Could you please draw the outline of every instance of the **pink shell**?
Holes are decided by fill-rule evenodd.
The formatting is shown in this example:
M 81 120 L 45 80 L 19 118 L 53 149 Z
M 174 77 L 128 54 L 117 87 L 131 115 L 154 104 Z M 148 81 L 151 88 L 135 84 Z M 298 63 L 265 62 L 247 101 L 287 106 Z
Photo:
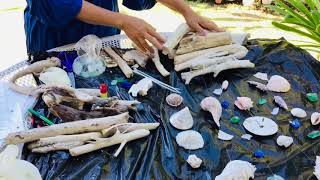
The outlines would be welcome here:
M 251 99 L 247 97 L 237 97 L 237 100 L 233 103 L 241 110 L 248 110 L 253 107 L 253 103 Z
M 311 121 L 312 125 L 318 125 L 320 122 L 320 113 L 316 112 L 314 112 L 311 116 Z
M 166 101 L 168 105 L 175 107 L 180 106 L 183 101 L 183 97 L 178 94 L 174 93 L 171 94 L 166 97 Z
M 288 92 L 291 88 L 290 83 L 284 78 L 278 75 L 273 75 L 275 76 L 272 76 L 268 82 L 267 86 L 268 90 L 276 92 Z

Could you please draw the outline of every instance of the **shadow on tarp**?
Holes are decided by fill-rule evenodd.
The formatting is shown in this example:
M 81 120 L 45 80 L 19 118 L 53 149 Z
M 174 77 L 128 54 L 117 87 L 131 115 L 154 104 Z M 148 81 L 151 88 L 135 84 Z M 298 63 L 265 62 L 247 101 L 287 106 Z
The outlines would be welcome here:
M 310 140 L 305 136 L 310 132 L 319 128 L 311 125 L 309 118 L 300 119 L 302 126 L 297 130 L 291 128 L 288 121 L 294 118 L 282 108 L 278 116 L 272 116 L 271 111 L 276 106 L 273 101 L 273 95 L 281 95 L 285 100 L 290 108 L 297 107 L 305 109 L 310 117 L 311 112 L 319 111 L 319 103 L 311 104 L 306 99 L 305 94 L 309 92 L 319 92 L 320 64 L 308 53 L 290 44 L 281 38 L 280 40 L 250 40 L 247 46 L 250 50 L 246 58 L 257 64 L 255 69 L 229 70 L 221 73 L 216 79 L 210 74 L 193 79 L 190 85 L 185 86 L 178 74 L 173 71 L 172 61 L 161 57 L 166 69 L 171 70 L 171 76 L 163 79 L 156 70 L 152 63 L 147 64 L 148 73 L 161 80 L 181 89 L 184 100 L 184 104 L 177 108 L 169 107 L 165 102 L 165 98 L 170 92 L 160 88 L 156 85 L 148 92 L 148 96 L 139 99 L 143 104 L 145 110 L 138 112 L 131 112 L 132 122 L 160 122 L 161 126 L 147 137 L 128 143 L 116 159 L 112 155 L 118 146 L 111 147 L 76 157 L 72 157 L 66 152 L 62 151 L 45 154 L 34 154 L 25 149 L 24 154 L 25 159 L 31 162 L 39 168 L 41 174 L 44 179 L 116 179 L 212 179 L 221 173 L 228 161 L 237 159 L 248 161 L 256 166 L 255 179 L 265 179 L 275 173 L 287 179 L 316 179 L 313 175 L 316 155 L 320 155 L 319 140 Z M 192 129 L 201 132 L 206 145 L 200 150 L 186 150 L 176 145 L 175 136 L 181 131 L 174 128 L 169 124 L 169 116 L 186 106 L 191 109 L 194 120 L 194 125 Z M 221 119 L 221 130 L 236 136 L 230 141 L 222 141 L 217 138 L 218 130 L 209 113 L 201 110 L 199 104 L 204 97 L 213 95 L 212 91 L 220 86 L 223 80 L 228 80 L 230 84 L 228 90 L 218 97 L 219 101 L 227 100 L 230 104 L 229 108 L 223 111 Z M 265 137 L 253 136 L 251 141 L 241 139 L 241 135 L 247 133 L 242 124 L 244 119 L 254 115 L 265 116 L 274 119 L 279 126 L 279 130 L 276 135 Z M 278 74 L 288 79 L 293 89 L 287 93 L 260 92 L 246 83 L 247 80 L 258 80 L 251 76 L 257 72 L 264 72 L 270 75 Z M 85 88 L 98 88 L 100 83 L 104 82 L 109 83 L 110 87 L 110 93 L 124 99 L 132 99 L 124 89 L 110 85 L 112 79 L 125 77 L 117 68 L 108 70 L 98 77 L 85 79 L 77 77 L 75 86 Z M 233 104 L 237 96 L 248 96 L 255 102 L 254 107 L 250 112 L 239 111 Z M 294 137 L 294 144 L 287 149 L 277 146 L 276 139 L 280 134 Z M 203 160 L 202 166 L 198 169 L 193 169 L 187 164 L 186 160 L 189 154 L 195 154 Z M 262 159 L 254 158 L 252 154 L 258 148 L 265 153 L 266 157 Z M 228 120 L 235 115 L 241 118 L 241 124 L 233 124 Z M 262 106 L 256 106 L 259 98 L 266 98 L 268 103 Z M 142 78 L 136 76 L 129 81 L 133 83 Z M 40 102 L 37 106 L 38 109 L 44 108 L 44 104 Z

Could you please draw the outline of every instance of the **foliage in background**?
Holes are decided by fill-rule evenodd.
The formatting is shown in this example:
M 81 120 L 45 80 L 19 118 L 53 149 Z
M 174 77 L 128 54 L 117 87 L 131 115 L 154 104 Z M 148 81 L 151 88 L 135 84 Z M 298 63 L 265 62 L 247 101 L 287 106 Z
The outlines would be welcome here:
M 270 6 L 271 10 L 272 9 L 283 16 L 284 16 L 284 20 L 281 22 L 271 22 L 274 26 L 283 30 L 293 32 L 305 37 L 312 39 L 314 42 L 309 43 L 305 44 L 300 44 L 299 46 L 307 50 L 313 51 L 319 53 L 320 53 L 320 0 L 305 0 L 305 4 L 302 0 L 275 0 L 275 5 Z

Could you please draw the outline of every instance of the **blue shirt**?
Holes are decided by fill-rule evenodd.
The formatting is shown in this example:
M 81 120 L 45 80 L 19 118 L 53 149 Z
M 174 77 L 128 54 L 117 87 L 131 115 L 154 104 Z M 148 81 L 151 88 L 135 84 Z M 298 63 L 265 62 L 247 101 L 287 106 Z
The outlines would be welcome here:
M 27 6 L 24 12 L 26 41 L 27 49 L 28 53 L 41 53 L 47 50 L 60 46 L 76 42 L 84 36 L 90 34 L 94 34 L 100 37 L 110 36 L 120 33 L 120 30 L 112 27 L 87 24 L 76 19 L 76 17 L 80 11 L 82 6 L 82 0 L 27 0 Z M 156 1 L 154 0 L 123 0 L 123 5 L 134 10 L 138 10 L 149 9 L 155 5 Z M 87 0 L 90 2 L 98 6 L 113 11 L 118 12 L 118 7 L 117 0 Z

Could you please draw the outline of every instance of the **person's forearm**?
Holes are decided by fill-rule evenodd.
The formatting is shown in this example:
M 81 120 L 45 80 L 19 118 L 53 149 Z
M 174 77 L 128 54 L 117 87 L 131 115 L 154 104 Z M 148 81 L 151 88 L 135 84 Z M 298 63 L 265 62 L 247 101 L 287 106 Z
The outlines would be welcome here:
M 110 11 L 97 6 L 89 2 L 83 0 L 81 10 L 77 17 L 80 20 L 87 23 L 97 25 L 112 26 L 120 29 L 125 18 L 128 16 L 117 12 Z
M 171 9 L 178 12 L 183 15 L 187 14 L 185 13 L 195 12 L 183 1 L 185 0 L 156 0 L 159 2 Z

